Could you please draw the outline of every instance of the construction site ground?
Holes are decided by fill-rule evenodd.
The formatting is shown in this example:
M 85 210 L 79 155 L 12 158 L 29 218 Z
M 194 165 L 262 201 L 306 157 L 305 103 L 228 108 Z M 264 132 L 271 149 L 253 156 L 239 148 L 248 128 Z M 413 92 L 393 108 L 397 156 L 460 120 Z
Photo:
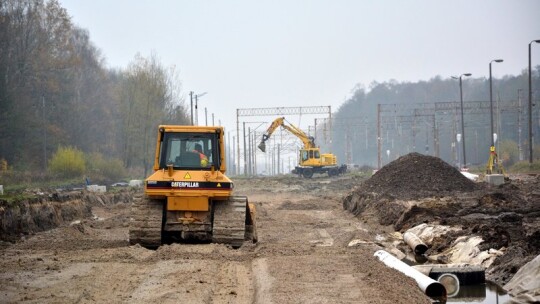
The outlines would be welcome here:
M 165 245 L 154 251 L 137 246 L 129 246 L 128 233 L 130 206 L 129 200 L 105 202 L 101 200 L 90 202 L 91 216 L 64 223 L 57 228 L 34 233 L 25 233 L 0 244 L 0 303 L 265 303 L 431 303 L 413 280 L 385 266 L 372 256 L 375 250 L 392 248 L 395 227 L 391 223 L 381 224 L 378 212 L 366 210 L 358 216 L 343 208 L 343 199 L 368 178 L 358 174 L 349 174 L 336 178 L 319 176 L 312 179 L 297 178 L 292 176 L 265 178 L 241 178 L 235 180 L 235 192 L 239 195 L 247 195 L 256 206 L 259 244 L 246 244 L 237 250 L 218 244 L 179 244 Z M 501 271 L 496 276 L 510 276 L 518 269 L 503 268 L 500 261 Z M 349 247 L 351 240 L 359 240 L 360 245 Z M 538 179 L 530 181 L 538 186 Z M 529 258 L 518 262 L 528 262 Z

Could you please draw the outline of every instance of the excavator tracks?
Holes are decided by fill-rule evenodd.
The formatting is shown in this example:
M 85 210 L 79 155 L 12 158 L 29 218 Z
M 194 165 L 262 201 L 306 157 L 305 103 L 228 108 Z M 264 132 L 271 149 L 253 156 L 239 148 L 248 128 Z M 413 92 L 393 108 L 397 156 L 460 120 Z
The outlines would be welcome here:
M 155 249 L 161 245 L 162 222 L 163 214 L 163 200 L 152 199 L 145 197 L 141 192 L 135 195 L 131 211 L 132 216 L 129 229 L 129 241 L 131 245 L 139 244 L 144 247 Z
M 227 200 L 223 201 L 216 201 L 214 204 L 214 217 L 212 233 L 212 241 L 218 243 L 222 243 L 230 245 L 234 248 L 237 248 L 241 246 L 246 236 L 246 223 L 247 201 L 247 197 L 231 197 Z

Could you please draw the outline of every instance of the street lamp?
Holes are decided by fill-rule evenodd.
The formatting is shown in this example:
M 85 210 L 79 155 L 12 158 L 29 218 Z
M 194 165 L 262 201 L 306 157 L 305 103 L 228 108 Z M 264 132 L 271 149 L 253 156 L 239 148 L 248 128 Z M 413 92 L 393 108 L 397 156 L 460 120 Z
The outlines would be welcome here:
M 534 40 L 529 43 L 528 48 L 528 58 L 529 68 L 528 72 L 529 90 L 529 102 L 528 106 L 529 134 L 529 163 L 532 164 L 533 160 L 533 152 L 532 119 L 532 82 L 531 77 L 532 73 L 531 66 L 531 46 L 533 42 L 538 43 L 540 43 L 540 40 Z
M 197 126 L 198 124 L 198 98 L 199 98 L 207 94 L 207 92 L 205 92 L 198 94 L 194 95 L 195 99 L 195 122 Z M 205 109 L 206 111 L 206 108 Z M 192 124 L 193 126 L 193 123 Z
M 503 62 L 503 59 L 495 59 L 497 60 L 492 60 L 489 64 L 489 74 L 490 94 L 490 113 L 491 133 L 491 145 L 493 148 L 494 144 L 494 139 L 493 135 L 494 133 L 493 114 L 493 107 L 492 88 L 492 64 L 493 62 L 497 62 L 498 63 Z
M 459 79 L 460 95 L 461 116 L 461 123 L 462 139 L 463 145 L 462 143 L 463 155 L 463 167 L 465 168 L 467 167 L 466 156 L 465 141 L 464 120 L 464 109 L 463 104 L 462 83 L 462 77 L 464 76 L 468 77 L 472 75 L 471 73 L 464 73 L 459 76 L 460 77 L 452 76 L 453 79 Z
M 490 133 L 491 138 L 490 157 L 488 163 L 488 174 L 491 174 L 494 162 L 497 162 L 496 157 L 495 147 L 494 136 L 493 113 L 493 108 L 492 87 L 492 65 L 493 61 L 498 63 L 503 62 L 503 59 L 496 59 L 489 62 L 489 75 L 490 97 L 490 113 L 491 135 Z
M 194 125 L 193 122 L 193 93 L 195 92 L 191 91 L 190 92 L 190 108 L 191 106 L 190 115 L 191 113 L 190 120 L 190 124 L 193 125 Z

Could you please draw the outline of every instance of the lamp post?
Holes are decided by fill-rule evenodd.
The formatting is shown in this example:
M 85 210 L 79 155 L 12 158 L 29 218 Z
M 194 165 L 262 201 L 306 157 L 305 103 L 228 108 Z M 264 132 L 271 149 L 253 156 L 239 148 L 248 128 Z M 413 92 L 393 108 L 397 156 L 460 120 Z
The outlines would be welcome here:
M 490 114 L 491 134 L 491 146 L 494 147 L 494 132 L 493 113 L 493 107 L 492 88 L 492 65 L 493 61 L 498 63 L 503 62 L 503 59 L 494 59 L 496 60 L 492 60 L 489 64 L 489 75 L 490 95 Z
M 528 126 L 529 130 L 529 163 L 532 164 L 533 160 L 533 152 L 532 119 L 532 76 L 531 61 L 531 46 L 533 42 L 538 43 L 540 43 L 540 40 L 532 40 L 528 45 L 528 61 L 529 65 L 528 68 L 529 68 L 528 72 L 529 92 L 528 116 L 529 124 Z
M 44 167 L 44 172 L 46 172 L 47 168 L 47 149 L 46 151 L 47 143 L 47 126 L 45 116 L 45 106 L 46 108 L 45 99 L 43 95 L 42 96 L 42 112 L 43 132 L 43 136 L 44 140 L 43 149 L 44 159 L 43 163 Z
M 495 62 L 499 63 L 504 61 L 501 59 L 496 59 L 489 62 L 489 75 L 490 97 L 490 116 L 491 130 L 490 128 L 491 134 L 490 133 L 491 138 L 490 155 L 488 162 L 487 170 L 487 174 L 492 174 L 493 172 L 493 168 L 494 164 L 498 164 L 497 153 L 496 155 L 495 146 L 494 130 L 493 121 L 493 109 L 492 86 L 492 63 Z
M 198 124 L 198 98 L 199 98 L 207 94 L 207 92 L 205 92 L 198 94 L 194 95 L 195 99 L 195 122 L 197 126 Z
M 464 76 L 468 77 L 472 75 L 471 73 L 463 73 L 465 74 L 461 74 L 458 78 L 457 76 L 452 76 L 453 79 L 459 79 L 460 95 L 461 116 L 461 128 L 462 140 L 463 144 L 462 145 L 463 163 L 463 167 L 465 168 L 467 167 L 466 156 L 465 141 L 464 120 L 464 109 L 463 104 L 462 83 L 462 77 Z
M 190 92 L 190 103 L 191 109 L 190 114 L 191 112 L 190 123 L 191 125 L 195 125 L 193 123 L 193 93 L 195 92 L 191 91 Z

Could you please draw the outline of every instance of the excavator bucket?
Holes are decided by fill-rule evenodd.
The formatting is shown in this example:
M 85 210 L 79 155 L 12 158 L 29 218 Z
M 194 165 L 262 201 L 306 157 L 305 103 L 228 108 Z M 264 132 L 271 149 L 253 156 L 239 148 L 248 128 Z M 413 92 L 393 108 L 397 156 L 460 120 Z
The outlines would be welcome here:
M 266 146 L 265 147 L 265 143 L 266 142 L 262 141 L 261 142 L 258 146 L 259 149 L 263 152 L 265 152 Z

